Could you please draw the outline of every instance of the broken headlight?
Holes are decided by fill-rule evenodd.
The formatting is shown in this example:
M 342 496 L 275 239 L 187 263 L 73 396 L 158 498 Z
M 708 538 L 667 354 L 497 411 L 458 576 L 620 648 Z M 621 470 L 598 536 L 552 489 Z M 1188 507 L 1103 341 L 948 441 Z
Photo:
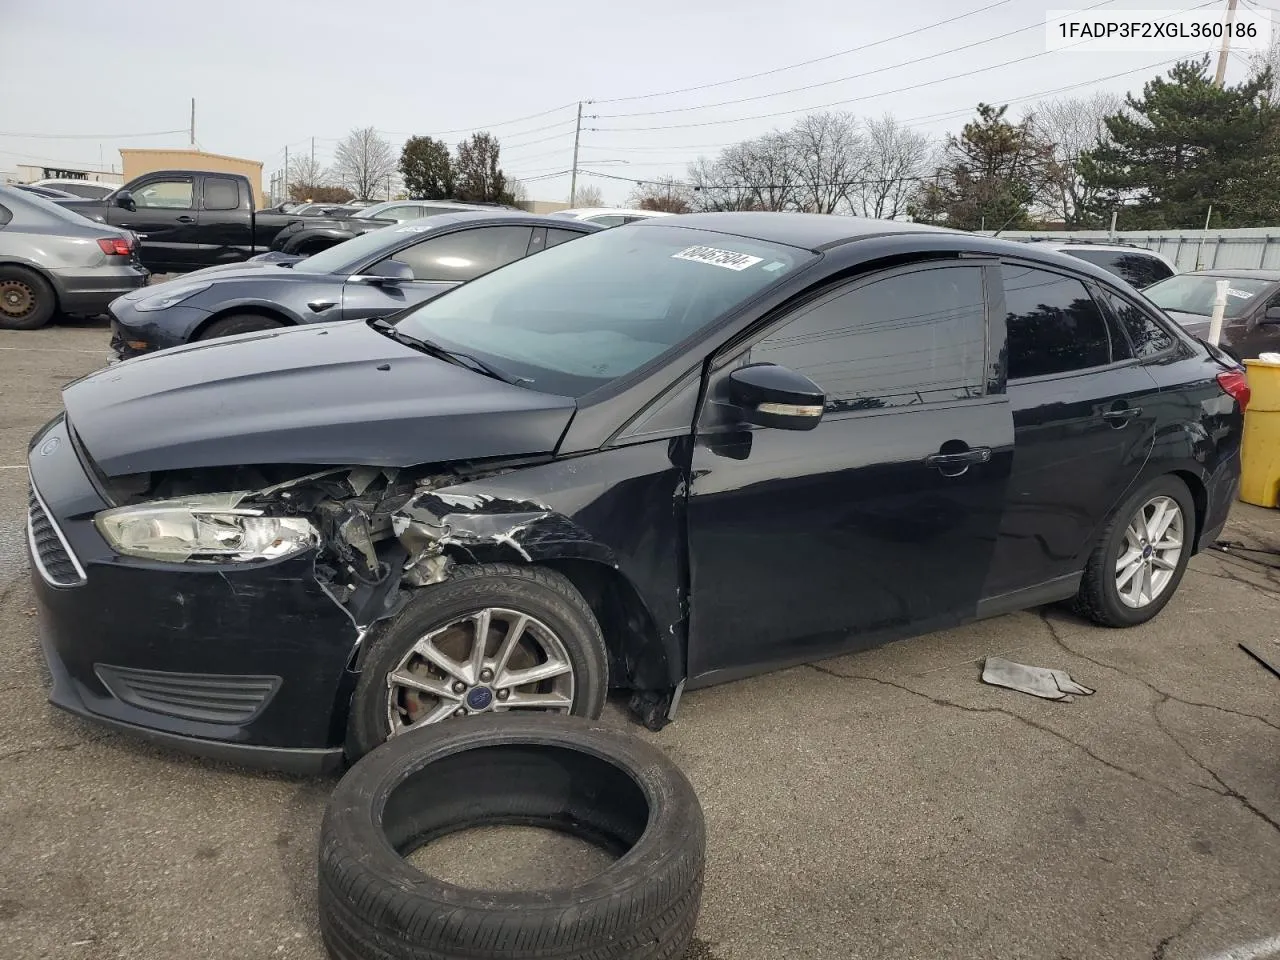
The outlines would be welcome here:
M 166 292 L 160 292 L 140 300 L 134 305 L 136 310 L 143 312 L 152 312 L 166 309 L 210 288 L 212 283 L 207 283 L 182 286 Z
M 316 529 L 304 518 L 288 516 L 268 516 L 260 509 L 238 506 L 245 494 L 230 493 L 188 497 L 108 510 L 95 515 L 95 525 L 107 541 L 121 554 L 164 561 L 240 562 L 280 558 L 315 546 L 320 541 Z

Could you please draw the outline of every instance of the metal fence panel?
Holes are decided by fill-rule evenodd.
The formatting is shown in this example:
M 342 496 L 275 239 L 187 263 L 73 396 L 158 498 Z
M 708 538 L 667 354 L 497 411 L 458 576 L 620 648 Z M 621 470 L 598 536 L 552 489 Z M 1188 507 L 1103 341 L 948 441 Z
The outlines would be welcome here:
M 999 236 L 1010 239 L 1083 240 L 1095 242 L 1124 242 L 1151 249 L 1170 259 L 1182 271 L 1200 268 L 1280 269 L 1280 228 L 1244 228 L 1218 231 L 1121 231 L 1113 234 L 1103 231 L 1039 232 L 1004 232 Z

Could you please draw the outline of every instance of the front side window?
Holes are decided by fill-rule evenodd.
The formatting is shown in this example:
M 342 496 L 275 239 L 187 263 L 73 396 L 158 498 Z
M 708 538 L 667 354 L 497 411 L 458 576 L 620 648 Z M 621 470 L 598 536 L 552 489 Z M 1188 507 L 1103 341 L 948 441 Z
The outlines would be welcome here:
M 526 378 L 529 389 L 579 397 L 631 372 L 704 330 L 719 318 L 816 258 L 810 250 L 688 228 L 648 226 L 631 231 L 605 230 L 522 259 L 441 295 L 404 315 L 397 325 L 404 333 L 476 355 L 513 376 Z
M 808 377 L 825 390 L 828 411 L 886 408 L 980 396 L 984 389 L 987 332 L 982 268 L 974 266 L 950 266 L 890 276 L 820 300 L 752 347 L 750 361 L 776 363 Z
M 400 251 L 391 258 L 412 268 L 415 280 L 465 282 L 524 256 L 528 248 L 532 231 L 529 226 L 501 226 L 464 230 L 429 239 Z
M 1137 289 L 1142 289 L 1170 276 L 1173 272 L 1163 260 L 1150 254 L 1136 251 L 1080 250 L 1067 248 L 1064 252 L 1098 266 L 1123 279 Z
M 1140 359 L 1156 356 L 1171 348 L 1175 342 L 1173 336 L 1162 328 L 1140 308 L 1131 302 L 1108 291 L 1103 291 L 1103 296 L 1115 316 L 1125 330 L 1133 346 L 1134 355 Z
M 1101 311 L 1082 281 L 1059 274 L 1013 264 L 1003 264 L 1003 271 L 1008 339 L 1008 376 L 1009 380 L 1065 373 L 1112 363 L 1112 350 L 1109 332 Z
M 159 209 L 191 209 L 193 205 L 193 183 L 189 180 L 174 180 L 172 181 L 154 181 L 145 185 L 132 194 L 135 204 L 138 208 Z

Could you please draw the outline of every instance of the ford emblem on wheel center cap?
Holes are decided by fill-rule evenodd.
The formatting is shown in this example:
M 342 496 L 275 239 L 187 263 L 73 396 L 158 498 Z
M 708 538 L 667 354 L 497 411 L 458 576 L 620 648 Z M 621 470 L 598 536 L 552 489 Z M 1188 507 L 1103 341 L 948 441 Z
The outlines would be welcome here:
M 466 697 L 466 702 L 468 707 L 475 711 L 483 710 L 489 706 L 493 700 L 493 695 L 491 690 L 486 687 L 476 687 L 469 691 Z

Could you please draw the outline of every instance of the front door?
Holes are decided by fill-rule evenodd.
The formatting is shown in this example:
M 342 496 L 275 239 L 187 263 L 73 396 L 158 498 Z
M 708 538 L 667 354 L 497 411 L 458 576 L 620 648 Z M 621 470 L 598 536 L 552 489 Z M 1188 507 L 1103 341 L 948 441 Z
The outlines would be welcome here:
M 108 208 L 107 220 L 113 225 L 136 232 L 140 240 L 140 257 L 146 266 L 156 272 L 182 272 L 202 266 L 199 231 L 199 213 L 196 200 L 196 186 L 191 176 L 159 175 L 136 183 L 132 191 L 135 209 L 131 210 L 116 206 Z
M 989 283 L 999 282 L 994 265 L 948 261 L 881 272 L 836 288 L 783 317 L 749 347 L 717 360 L 696 430 L 688 505 L 690 597 L 689 674 L 694 683 L 705 683 L 959 622 L 974 616 L 998 531 L 1012 455 L 1013 425 L 998 373 L 1004 326 L 997 321 L 989 338 L 986 316 Z M 743 363 L 773 362 L 809 377 L 825 391 L 825 415 L 816 428 L 802 432 L 742 425 L 722 398 L 728 373 Z
M 1081 570 L 1108 513 L 1139 475 L 1152 449 L 1157 416 L 1158 385 L 1141 363 L 1152 344 L 1134 342 L 1124 329 L 1124 299 L 1097 288 L 1100 297 L 1114 299 L 1109 319 L 1088 286 L 1075 276 L 1008 262 L 1002 266 L 1008 343 L 1008 391 L 1015 423 L 1015 452 L 1007 506 L 986 594 L 993 598 L 1061 583 L 1064 594 L 1074 592 L 1074 579 Z
M 342 309 L 344 319 L 359 319 L 383 316 L 427 300 L 459 284 L 524 256 L 529 248 L 533 230 L 528 226 L 490 226 L 462 230 L 432 237 L 404 248 L 387 258 L 409 266 L 416 279 L 398 285 L 374 284 L 361 280 L 349 281 L 344 285 Z M 388 232 L 412 233 L 425 229 L 419 226 L 385 227 Z

